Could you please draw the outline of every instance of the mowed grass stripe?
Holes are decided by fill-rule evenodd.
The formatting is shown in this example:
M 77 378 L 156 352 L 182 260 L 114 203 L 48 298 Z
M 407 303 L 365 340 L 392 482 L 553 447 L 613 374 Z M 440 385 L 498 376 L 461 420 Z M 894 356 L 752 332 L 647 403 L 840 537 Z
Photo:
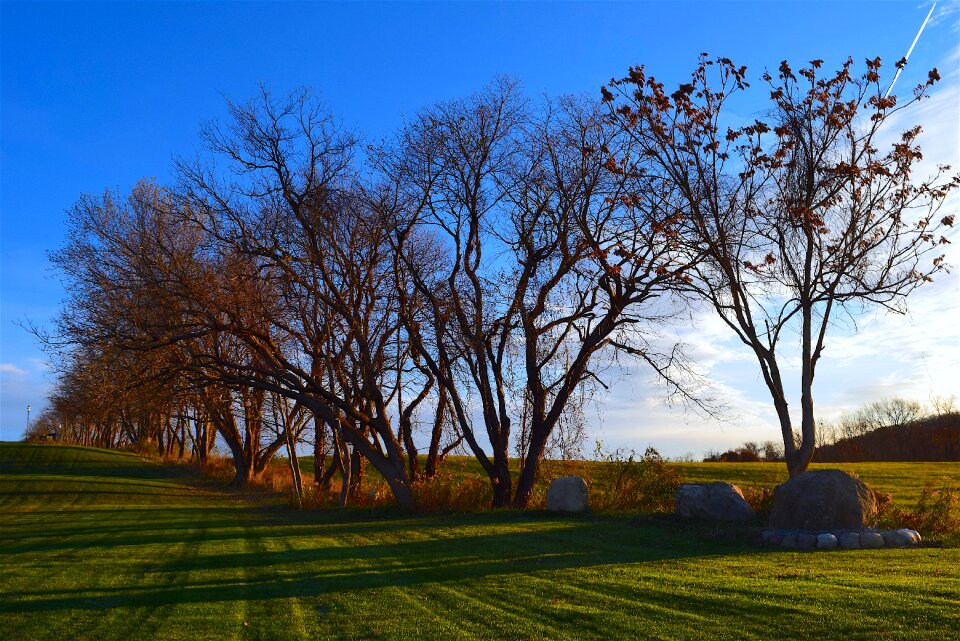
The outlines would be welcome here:
M 960 551 L 956 548 L 809 554 L 761 549 L 712 537 L 710 528 L 691 527 L 668 519 L 627 516 L 556 517 L 543 513 L 510 511 L 411 518 L 389 510 L 349 510 L 296 513 L 264 498 L 259 503 L 221 491 L 182 468 L 143 462 L 127 454 L 83 448 L 2 444 L 0 450 L 0 625 L 5 637 L 29 639 L 576 639 L 643 638 L 658 639 L 841 638 L 948 639 L 960 628 Z M 930 477 L 960 473 L 958 467 L 870 463 L 862 478 L 917 489 Z M 770 478 L 770 470 L 715 463 L 705 470 L 742 471 L 746 478 Z

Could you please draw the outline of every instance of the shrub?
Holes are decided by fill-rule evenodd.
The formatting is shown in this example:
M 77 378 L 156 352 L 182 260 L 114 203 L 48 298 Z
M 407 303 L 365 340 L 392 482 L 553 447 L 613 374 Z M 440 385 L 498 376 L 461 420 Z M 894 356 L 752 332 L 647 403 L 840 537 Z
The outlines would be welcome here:
M 285 461 L 273 460 L 257 475 L 251 477 L 244 489 L 284 494 L 292 493 L 293 484 L 288 466 Z M 230 482 L 235 477 L 235 470 L 232 457 L 227 456 L 210 455 L 200 467 L 201 474 L 225 484 Z M 311 484 L 312 478 L 305 474 L 303 480 L 304 486 Z M 291 496 L 291 500 L 295 505 L 295 499 Z
M 225 483 L 229 482 L 234 476 L 234 468 L 232 458 L 228 457 L 210 454 L 207 459 L 200 467 L 201 473 L 206 476 Z
M 773 503 L 774 488 L 767 486 L 742 486 L 741 490 L 746 501 L 762 519 L 766 519 L 772 509 Z
M 889 495 L 885 495 L 885 500 L 882 504 L 878 495 L 879 525 L 883 528 L 895 528 L 906 527 L 917 530 L 923 535 L 960 535 L 960 486 L 949 479 L 942 479 L 938 485 L 933 482 L 928 483 L 922 491 L 916 507 L 912 510 L 903 510 L 893 507 Z
M 321 491 L 320 487 L 305 478 L 303 485 L 303 494 L 301 503 L 298 507 L 297 499 L 292 489 L 287 493 L 288 505 L 292 508 L 305 510 L 331 508 L 337 506 L 337 497 L 335 494 Z
M 414 483 L 412 487 L 415 497 L 418 511 L 425 513 L 431 513 L 453 511 L 459 512 L 479 510 L 487 508 L 492 500 L 492 493 L 489 483 L 484 480 L 470 476 L 455 478 L 448 470 L 442 470 L 433 477 L 420 480 Z
M 665 512 L 673 510 L 675 493 L 681 481 L 679 473 L 667 465 L 662 456 L 652 447 L 647 449 L 642 456 L 637 457 L 635 452 L 618 450 L 610 453 L 602 451 L 602 444 L 598 441 L 595 453 L 597 460 L 607 464 L 596 468 L 604 470 L 608 477 L 592 482 L 590 502 L 593 509 L 600 511 L 622 511 Z

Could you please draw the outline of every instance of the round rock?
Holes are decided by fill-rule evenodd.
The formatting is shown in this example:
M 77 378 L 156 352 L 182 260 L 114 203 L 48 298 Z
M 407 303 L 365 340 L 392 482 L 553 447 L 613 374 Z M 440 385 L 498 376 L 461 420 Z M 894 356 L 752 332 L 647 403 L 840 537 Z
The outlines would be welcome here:
M 893 530 L 889 530 L 881 532 L 885 545 L 888 547 L 904 547 L 908 545 L 912 542 L 912 538 L 908 535 L 899 531 Z
M 805 472 L 775 488 L 772 511 L 770 517 L 770 527 L 776 529 L 789 529 L 815 531 L 822 530 L 859 530 L 869 525 L 877 513 L 876 499 L 872 491 L 858 479 L 840 470 L 818 470 Z
M 547 510 L 555 512 L 581 512 L 586 510 L 589 504 L 588 495 L 588 488 L 585 481 L 580 476 L 566 476 L 555 479 L 549 487 L 546 498 L 546 504 Z
M 755 519 L 755 512 L 746 501 L 739 486 L 724 482 L 713 482 L 711 483 L 681 484 L 678 488 L 675 495 L 675 510 L 678 515 L 687 518 L 708 519 L 726 521 L 746 521 Z
M 836 549 L 838 545 L 838 539 L 834 534 L 828 533 L 818 534 L 816 541 L 816 545 L 817 549 L 828 550 Z
M 860 538 L 860 544 L 863 549 L 872 549 L 883 548 L 885 545 L 885 540 L 881 533 L 869 531 L 861 533 Z
M 838 537 L 838 544 L 841 549 L 861 549 L 861 534 L 856 532 L 849 532 Z
M 811 533 L 801 533 L 797 535 L 797 547 L 801 549 L 815 549 L 817 545 L 817 536 Z
M 776 530 L 769 530 L 769 529 L 762 532 L 761 537 L 762 544 L 777 546 L 781 544 L 784 536 L 783 532 Z
M 905 528 L 897 530 L 897 533 L 907 542 L 906 545 L 918 545 L 921 540 L 920 534 L 916 530 Z

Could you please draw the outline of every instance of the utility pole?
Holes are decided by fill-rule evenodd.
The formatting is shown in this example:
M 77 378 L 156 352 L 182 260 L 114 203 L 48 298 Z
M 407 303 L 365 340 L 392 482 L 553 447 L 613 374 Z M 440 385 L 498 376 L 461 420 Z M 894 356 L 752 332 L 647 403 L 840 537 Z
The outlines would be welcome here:
M 27 422 L 26 426 L 27 430 L 29 430 L 30 424 L 30 417 L 31 407 L 29 403 L 28 403 L 26 408 L 27 414 Z

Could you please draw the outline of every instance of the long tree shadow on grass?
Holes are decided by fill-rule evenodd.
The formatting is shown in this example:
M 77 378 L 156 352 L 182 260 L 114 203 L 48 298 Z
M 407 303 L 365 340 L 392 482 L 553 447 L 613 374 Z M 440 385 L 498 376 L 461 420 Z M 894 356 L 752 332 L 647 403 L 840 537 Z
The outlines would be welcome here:
M 229 554 L 195 555 L 143 567 L 143 573 L 153 575 L 161 585 L 129 585 L 107 588 L 31 591 L 5 595 L 0 611 L 23 613 L 74 609 L 99 610 L 120 607 L 153 607 L 161 605 L 321 596 L 326 594 L 461 581 L 493 576 L 508 578 L 513 575 L 610 565 L 646 563 L 758 551 L 738 545 L 705 539 L 697 533 L 663 524 L 637 524 L 621 519 L 594 519 L 557 521 L 538 515 L 500 514 L 453 518 L 454 525 L 436 519 L 434 528 L 412 527 L 409 521 L 400 520 L 391 524 L 398 535 L 419 538 L 386 543 L 368 543 L 365 536 L 355 545 L 340 545 L 325 538 L 325 544 L 284 551 L 260 550 Z M 503 533 L 457 534 L 457 527 L 472 531 L 471 525 L 520 527 L 529 526 L 529 530 Z M 312 534 L 317 537 L 330 536 L 320 526 Z M 241 572 L 241 578 L 223 578 Z
M 151 504 L 158 497 L 131 491 L 129 504 L 111 506 L 73 505 L 73 499 L 96 490 L 96 483 L 80 483 L 64 492 L 60 503 L 37 502 L 41 509 L 14 514 L 14 532 L 0 537 L 5 561 L 25 564 L 73 564 L 77 552 L 97 548 L 89 587 L 6 590 L 0 593 L 0 612 L 32 613 L 75 609 L 152 608 L 168 605 L 313 597 L 419 585 L 448 584 L 491 577 L 505 578 L 560 570 L 662 562 L 735 553 L 763 553 L 743 545 L 711 539 L 695 528 L 681 527 L 669 519 L 640 521 L 623 518 L 584 517 L 563 519 L 532 512 L 493 512 L 424 517 L 358 510 L 299 513 L 195 495 L 194 501 L 211 501 L 205 506 Z M 104 484 L 115 487 L 119 480 L 167 479 L 173 488 L 183 483 L 168 466 L 147 465 L 134 459 L 119 464 L 111 453 L 98 452 L 86 463 L 68 460 L 79 453 L 65 449 L 46 458 L 62 458 L 69 464 L 60 473 L 69 476 L 114 476 Z M 36 458 L 37 450 L 21 450 L 17 467 L 22 491 L 36 485 L 23 460 Z M 107 570 L 127 582 L 104 586 L 94 575 Z M 157 555 L 156 546 L 171 551 L 168 556 Z M 48 460 L 47 474 L 59 469 Z
M 203 529 L 203 542 L 229 541 L 244 538 L 254 540 L 299 537 L 371 537 L 408 530 L 442 532 L 447 529 L 465 525 L 476 527 L 492 526 L 514 518 L 540 520 L 535 513 L 485 512 L 470 514 L 414 517 L 390 510 L 349 509 L 345 510 L 324 510 L 300 513 L 286 509 L 239 506 L 222 508 L 215 507 L 161 506 L 151 508 L 129 507 L 60 509 L 58 516 L 69 516 L 61 527 L 50 527 L 48 516 L 27 513 L 14 522 L 25 531 L 9 532 L 0 531 L 0 554 L 7 555 L 36 552 L 51 554 L 62 552 L 182 543 L 191 532 Z M 28 531 L 34 527 L 43 528 L 37 532 Z

